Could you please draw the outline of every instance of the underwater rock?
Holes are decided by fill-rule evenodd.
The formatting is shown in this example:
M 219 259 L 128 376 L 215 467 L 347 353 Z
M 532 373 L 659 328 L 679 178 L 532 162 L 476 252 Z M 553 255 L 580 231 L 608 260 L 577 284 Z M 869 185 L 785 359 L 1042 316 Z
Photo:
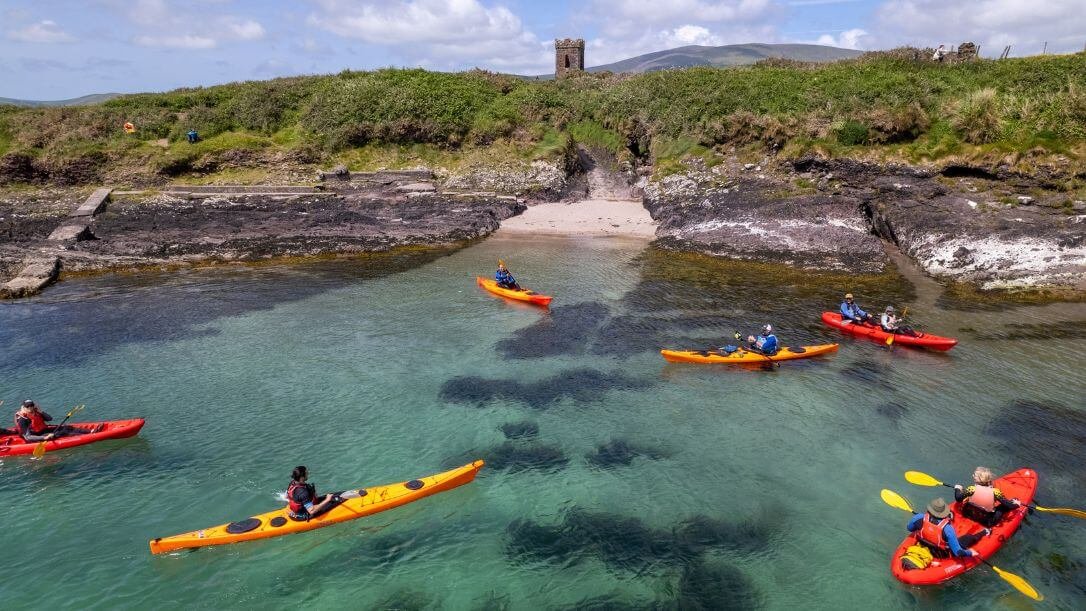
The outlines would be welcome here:
M 587 462 L 592 466 L 603 469 L 608 469 L 620 466 L 629 466 L 635 457 L 643 457 L 654 460 L 668 457 L 667 453 L 653 448 L 631 444 L 623 439 L 615 439 L 596 447 L 595 451 L 586 455 Z
M 516 439 L 531 439 L 537 437 L 539 433 L 539 427 L 537 423 L 530 421 L 521 421 L 503 424 L 500 428 L 503 434 L 506 438 L 511 440 Z
M 762 606 L 762 596 L 750 578 L 734 566 L 715 563 L 711 565 L 701 562 L 693 562 L 685 567 L 679 580 L 675 602 L 678 609 L 685 611 L 712 610 L 748 610 Z
M 502 444 L 488 449 L 470 451 L 446 460 L 444 463 L 447 467 L 452 468 L 465 462 L 481 457 L 485 460 L 488 469 L 497 470 L 507 470 L 511 472 L 518 472 L 528 470 L 541 470 L 545 471 L 562 469 L 568 464 L 569 460 L 560 448 L 535 443 L 527 444 L 507 441 Z
M 516 379 L 489 379 L 473 376 L 458 377 L 447 381 L 442 387 L 440 394 L 441 399 L 447 402 L 466 403 L 481 407 L 491 400 L 502 399 L 519 401 L 537 409 L 544 409 L 561 399 L 568 398 L 581 403 L 599 401 L 608 391 L 623 389 L 642 389 L 651 386 L 650 382 L 617 373 L 609 373 L 586 368 L 562 371 L 554 376 L 534 382 L 521 382 Z
M 603 303 L 589 302 L 551 308 L 548 316 L 529 326 L 514 333 L 512 337 L 499 341 L 495 347 L 506 359 L 524 359 L 583 353 L 593 334 L 604 322 L 610 311 Z

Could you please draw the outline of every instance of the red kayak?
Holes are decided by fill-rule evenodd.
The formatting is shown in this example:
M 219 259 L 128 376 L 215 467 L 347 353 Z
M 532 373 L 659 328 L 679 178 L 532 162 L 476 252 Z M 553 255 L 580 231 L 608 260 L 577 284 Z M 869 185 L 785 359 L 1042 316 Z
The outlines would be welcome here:
M 126 438 L 136 435 L 145 423 L 144 418 L 99 422 L 75 423 L 64 425 L 87 432 L 83 434 L 67 436 L 46 442 L 45 449 L 47 453 L 106 440 Z M 40 442 L 28 442 L 23 440 L 21 436 L 5 430 L 4 434 L 0 435 L 0 457 L 18 455 L 29 455 Z
M 828 325 L 851 334 L 865 337 L 885 343 L 891 334 L 884 331 L 878 325 L 870 324 L 858 324 L 851 322 L 842 322 L 842 314 L 828 311 L 822 313 L 822 321 Z M 894 343 L 899 344 L 933 349 L 943 351 L 949 350 L 959 343 L 957 339 L 938 336 L 921 332 L 915 337 L 902 334 L 894 334 Z
M 935 558 L 930 565 L 923 569 L 906 570 L 902 568 L 900 558 L 908 547 L 916 543 L 916 537 L 910 533 L 895 551 L 891 560 L 891 571 L 898 580 L 911 585 L 933 585 L 947 581 L 981 564 L 981 559 L 989 560 L 1018 529 L 1029 509 L 1025 506 L 1032 501 L 1038 482 L 1038 477 L 1035 471 L 1028 469 L 1021 469 L 995 479 L 994 484 L 1008 498 L 1017 498 L 1023 505 L 1007 513 L 1001 522 L 992 528 L 992 532 L 971 548 L 980 554 L 980 558 Z M 950 505 L 954 518 L 953 523 L 956 534 L 960 537 L 981 531 L 984 526 L 963 516 L 961 503 L 955 502 Z

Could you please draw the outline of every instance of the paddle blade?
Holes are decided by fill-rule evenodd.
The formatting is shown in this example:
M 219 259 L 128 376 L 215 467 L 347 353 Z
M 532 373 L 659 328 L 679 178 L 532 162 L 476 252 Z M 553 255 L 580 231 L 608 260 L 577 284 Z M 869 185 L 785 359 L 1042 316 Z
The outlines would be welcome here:
M 1086 519 L 1086 511 L 1067 508 L 1049 508 L 1038 506 L 1034 506 L 1035 510 L 1048 513 L 1052 513 L 1074 517 L 1081 519 Z
M 890 346 L 893 344 L 895 336 L 894 334 L 890 334 L 885 341 L 886 346 Z
M 42 441 L 37 444 L 32 452 L 32 456 L 35 458 L 41 458 L 45 454 L 46 450 L 46 441 Z
M 1042 601 L 1044 598 L 1031 584 L 1021 577 L 1012 573 L 1003 570 L 993 565 L 989 564 L 994 571 L 1004 580 L 1024 595 L 1036 601 Z
M 910 483 L 916 485 L 932 487 L 942 485 L 942 483 L 933 477 L 925 473 L 917 471 L 907 471 L 905 474 L 905 479 Z
M 911 513 L 915 513 L 908 501 L 895 492 L 887 489 L 882 489 L 880 495 L 883 501 L 888 505 Z

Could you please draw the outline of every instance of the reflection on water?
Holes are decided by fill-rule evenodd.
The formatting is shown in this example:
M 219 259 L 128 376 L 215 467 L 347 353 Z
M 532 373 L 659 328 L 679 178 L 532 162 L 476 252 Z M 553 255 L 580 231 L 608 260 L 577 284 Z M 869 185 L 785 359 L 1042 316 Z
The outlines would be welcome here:
M 20 519 L 6 534 L 7 575 L 34 574 L 41 583 L 63 583 L 47 601 L 65 608 L 140 606 L 166 601 L 178 607 L 487 608 L 719 608 L 723 600 L 738 608 L 913 608 L 917 605 L 966 608 L 1021 603 L 1000 580 L 979 569 L 949 587 L 919 592 L 898 586 L 888 572 L 889 554 L 903 536 L 906 517 L 879 502 L 878 490 L 892 487 L 919 505 L 934 493 L 903 482 L 905 469 L 923 469 L 947 481 L 962 481 L 980 463 L 1002 472 L 1031 464 L 1041 471 L 1040 499 L 1051 506 L 1082 504 L 1086 421 L 1082 304 L 988 308 L 944 307 L 927 282 L 914 287 L 898 274 L 864 277 L 814 273 L 647 249 L 644 242 L 613 239 L 528 239 L 497 237 L 455 253 L 418 252 L 300 265 L 106 276 L 66 281 L 34 300 L 0 305 L 0 396 L 10 404 L 32 395 L 50 408 L 85 402 L 93 419 L 144 416 L 149 420 L 140 437 L 0 465 L 0 511 Z M 273 508 L 294 465 L 307 464 L 320 491 L 401 481 L 479 458 L 489 462 L 475 483 L 390 512 L 304 535 L 151 558 L 147 539 L 246 517 Z M 1077 523 L 1038 515 L 999 554 L 999 565 L 1034 582 L 1055 608 L 1079 608 L 1086 591 L 1086 534 Z M 838 353 L 765 371 L 664 363 L 657 350 L 717 346 L 770 322 L 785 344 L 841 343 Z M 844 336 L 818 321 L 849 290 L 868 308 L 909 305 L 914 324 L 963 340 L 952 352 L 936 354 Z M 501 256 L 524 284 L 556 296 L 549 311 L 502 302 L 474 286 Z M 38 608 L 39 593 L 4 580 L 0 585 L 5 608 Z

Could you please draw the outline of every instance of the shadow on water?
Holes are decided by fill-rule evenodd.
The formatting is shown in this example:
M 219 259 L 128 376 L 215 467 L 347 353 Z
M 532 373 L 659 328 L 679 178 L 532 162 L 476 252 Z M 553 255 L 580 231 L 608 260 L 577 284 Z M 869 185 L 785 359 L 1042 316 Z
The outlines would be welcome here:
M 889 380 L 893 369 L 885 363 L 867 360 L 858 360 L 839 371 L 840 375 L 852 382 L 858 382 L 868 387 L 875 386 L 886 391 L 894 391 L 895 387 Z
M 539 425 L 531 421 L 519 421 L 503 424 L 500 429 L 505 437 L 510 440 L 523 439 L 535 439 L 539 434 Z
M 508 441 L 491 448 L 472 450 L 445 460 L 442 465 L 450 469 L 480 457 L 485 461 L 489 470 L 504 470 L 514 473 L 528 470 L 553 471 L 565 468 L 570 460 L 559 447 L 535 443 L 519 443 Z
M 629 466 L 635 458 L 642 457 L 653 460 L 668 458 L 671 454 L 658 448 L 631 443 L 624 439 L 613 439 L 605 443 L 598 445 L 594 451 L 586 455 L 586 460 L 590 466 L 602 469 L 611 469 L 622 466 Z
M 565 370 L 551 377 L 534 382 L 522 382 L 516 379 L 490 379 L 473 376 L 456 377 L 444 382 L 439 397 L 446 402 L 470 404 L 481 407 L 492 401 L 499 400 L 520 401 L 535 409 L 544 409 L 565 398 L 581 403 L 600 401 L 607 392 L 614 390 L 637 390 L 652 387 L 651 382 L 617 373 L 609 373 L 589 368 Z
M 1031 340 L 1078 339 L 1086 339 L 1086 320 L 1077 320 L 1075 321 L 1060 321 L 1042 324 L 1022 323 L 1010 323 L 997 330 L 986 332 L 979 332 L 973 329 L 966 329 L 972 333 L 975 339 L 984 341 Z
M 65 282 L 47 291 L 42 297 L 0 305 L 0 344 L 6 348 L 0 372 L 35 367 L 70 366 L 124 344 L 165 341 L 211 336 L 219 332 L 202 326 L 218 319 L 274 307 L 278 304 L 300 300 L 365 279 L 378 278 L 405 271 L 451 254 L 452 249 L 415 249 L 299 264 L 187 270 L 177 273 L 114 274 Z
M 686 564 L 697 559 L 708 550 L 726 550 L 735 553 L 749 553 L 768 549 L 777 527 L 770 521 L 753 519 L 735 523 L 704 516 L 695 516 L 679 523 L 670 529 L 653 529 L 639 519 L 607 513 L 596 513 L 575 509 L 568 512 L 561 524 L 550 526 L 527 520 L 516 520 L 507 527 L 506 555 L 515 563 L 544 563 L 575 564 L 585 557 L 594 556 L 613 570 L 640 574 L 654 571 L 662 567 Z
M 601 303 L 589 302 L 551 308 L 549 316 L 542 318 L 537 322 L 514 333 L 512 337 L 499 341 L 495 347 L 506 359 L 523 359 L 575 354 L 579 354 L 583 352 L 593 332 L 601 326 L 609 313 L 609 309 Z
M 1086 414 L 1058 403 L 1027 400 L 1019 400 L 1011 403 L 986 428 L 987 433 L 998 440 L 999 449 L 1018 460 L 1021 466 L 1031 466 L 1048 469 L 1055 474 L 1074 476 L 1079 488 L 1086 487 L 1086 455 L 1083 450 L 1086 446 Z M 1081 502 L 1081 493 L 1055 487 L 1046 487 L 1044 495 L 1047 504 Z
M 888 420 L 894 423 L 899 423 L 902 418 L 908 414 L 909 410 L 907 406 L 903 403 L 897 400 L 880 403 L 875 409 L 876 412 Z

